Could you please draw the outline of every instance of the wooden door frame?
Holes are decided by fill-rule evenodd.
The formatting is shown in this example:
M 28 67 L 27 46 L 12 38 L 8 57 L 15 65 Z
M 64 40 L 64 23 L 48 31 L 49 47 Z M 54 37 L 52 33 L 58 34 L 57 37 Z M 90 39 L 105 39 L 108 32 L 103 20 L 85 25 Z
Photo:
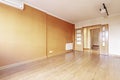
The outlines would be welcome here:
M 83 36 L 83 28 L 78 28 L 76 29 L 75 30 L 75 46 L 76 44 L 76 32 L 77 30 L 81 30 L 81 44 L 83 48 L 83 41 L 84 43 Z M 74 47 L 74 49 L 75 49 L 75 48 Z
M 105 27 L 107 27 L 106 30 L 108 32 L 108 39 L 107 39 L 106 44 L 107 44 L 107 53 L 109 53 L 109 25 L 108 24 L 98 24 L 98 25 L 86 26 L 86 27 L 82 27 L 82 29 L 83 29 L 82 31 L 83 31 L 83 33 L 82 34 L 84 34 L 84 31 L 83 30 L 84 30 L 84 28 L 93 29 L 93 28 L 100 28 L 100 43 L 99 46 L 100 46 L 100 49 L 99 50 L 101 49 L 101 32 L 102 32 L 102 29 L 104 25 Z M 84 50 L 84 35 L 82 35 L 83 36 L 83 50 Z M 108 56 L 109 54 L 107 54 Z M 99 51 L 100 52 L 100 51 Z
M 108 34 L 106 38 L 107 38 L 105 42 L 106 44 L 106 46 L 105 46 L 107 54 L 104 55 L 109 55 L 109 25 L 108 24 L 104 24 L 100 26 L 103 26 L 101 27 L 101 31 L 102 33 L 102 28 L 105 27 L 107 29 L 104 31 L 108 33 L 106 34 Z M 102 48 L 102 43 L 101 45 L 101 50 Z

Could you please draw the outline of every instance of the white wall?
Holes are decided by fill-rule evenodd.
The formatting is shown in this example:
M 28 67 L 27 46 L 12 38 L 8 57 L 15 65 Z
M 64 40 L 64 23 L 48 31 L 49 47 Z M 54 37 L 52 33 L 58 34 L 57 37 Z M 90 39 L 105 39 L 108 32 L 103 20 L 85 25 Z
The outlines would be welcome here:
M 109 54 L 111 54 L 120 55 L 120 14 L 118 15 L 111 16 L 107 18 L 100 18 L 88 20 L 80 22 L 79 22 L 75 24 L 76 28 L 79 28 L 92 25 L 101 24 L 109 24 Z

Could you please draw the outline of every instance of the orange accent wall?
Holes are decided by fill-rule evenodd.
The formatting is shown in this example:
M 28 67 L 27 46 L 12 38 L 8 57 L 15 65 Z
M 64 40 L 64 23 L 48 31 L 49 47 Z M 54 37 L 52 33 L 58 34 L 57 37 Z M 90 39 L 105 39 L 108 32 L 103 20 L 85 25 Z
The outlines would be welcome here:
M 19 62 L 23 61 L 30 60 L 42 57 L 45 57 L 48 51 L 49 50 L 54 49 L 56 54 L 57 53 L 63 52 L 65 51 L 64 48 L 63 48 L 66 42 L 73 42 L 73 39 L 74 25 L 71 24 L 56 18 L 48 15 L 45 13 L 35 9 L 26 5 L 25 4 L 25 9 L 22 11 L 2 4 L 0 4 L 0 66 L 3 66 Z
M 64 53 L 66 52 L 65 47 L 66 43 L 73 43 L 74 41 L 74 32 L 75 30 L 73 26 L 74 26 L 74 25 L 61 20 L 56 18 L 49 15 L 47 17 L 47 52 L 48 56 L 51 56 L 59 54 Z M 52 51 L 52 53 L 49 53 L 49 51 Z

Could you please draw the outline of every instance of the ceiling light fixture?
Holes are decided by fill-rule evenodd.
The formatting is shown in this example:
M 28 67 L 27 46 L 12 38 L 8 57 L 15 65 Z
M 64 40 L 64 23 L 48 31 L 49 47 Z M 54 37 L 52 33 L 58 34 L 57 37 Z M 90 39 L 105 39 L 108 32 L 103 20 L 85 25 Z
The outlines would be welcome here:
M 100 13 L 104 15 L 105 16 L 109 16 L 109 14 L 106 6 L 104 2 L 103 5 L 103 6 L 104 7 L 100 8 Z

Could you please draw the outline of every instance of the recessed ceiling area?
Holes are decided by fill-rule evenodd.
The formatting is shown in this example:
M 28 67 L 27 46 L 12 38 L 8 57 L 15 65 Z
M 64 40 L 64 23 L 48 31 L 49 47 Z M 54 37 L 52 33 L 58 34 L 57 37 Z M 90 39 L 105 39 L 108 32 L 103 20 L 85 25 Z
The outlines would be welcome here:
M 47 13 L 48 14 L 52 15 L 59 18 L 71 23 L 75 23 L 81 21 L 95 18 L 102 17 L 102 16 L 99 10 L 102 6 L 102 3 L 105 3 L 106 6 L 110 15 L 111 17 L 111 15 L 115 15 L 120 13 L 120 0 L 25 0 L 25 3 L 31 6 Z

